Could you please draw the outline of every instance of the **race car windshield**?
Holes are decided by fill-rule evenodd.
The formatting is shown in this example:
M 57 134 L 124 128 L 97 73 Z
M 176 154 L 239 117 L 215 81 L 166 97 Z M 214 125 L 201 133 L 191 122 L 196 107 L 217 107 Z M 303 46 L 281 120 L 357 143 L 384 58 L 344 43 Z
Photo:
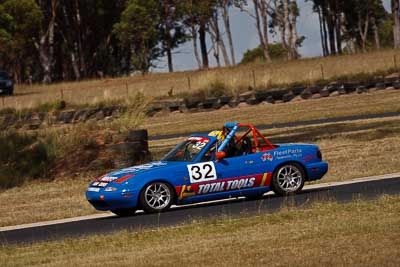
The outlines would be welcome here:
M 199 137 L 190 137 L 185 141 L 179 144 L 162 158 L 161 160 L 164 161 L 173 161 L 190 162 L 196 159 L 196 157 L 200 154 L 210 141 L 210 139 L 209 138 Z

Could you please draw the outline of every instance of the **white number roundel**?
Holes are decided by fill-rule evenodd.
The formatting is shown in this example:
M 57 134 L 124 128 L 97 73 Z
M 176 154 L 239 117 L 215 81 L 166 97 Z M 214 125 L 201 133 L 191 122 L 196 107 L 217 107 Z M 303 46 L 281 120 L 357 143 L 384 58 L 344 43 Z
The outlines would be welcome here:
M 209 181 L 214 180 L 218 179 L 217 178 L 215 167 L 213 162 L 203 162 L 205 163 L 200 163 L 187 165 L 188 170 L 191 184 L 192 183 L 197 183 Z

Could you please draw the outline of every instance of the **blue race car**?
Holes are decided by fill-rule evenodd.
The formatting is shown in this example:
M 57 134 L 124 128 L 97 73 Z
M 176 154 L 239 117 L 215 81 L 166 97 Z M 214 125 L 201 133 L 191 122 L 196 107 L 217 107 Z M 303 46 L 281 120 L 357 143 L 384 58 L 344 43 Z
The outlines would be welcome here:
M 303 144 L 271 144 L 252 124 L 226 123 L 221 131 L 214 131 L 207 135 L 202 134 L 192 135 L 169 152 L 159 161 L 114 171 L 99 178 L 91 183 L 86 193 L 87 200 L 98 210 L 110 211 L 120 216 L 126 216 L 133 215 L 137 209 L 142 209 L 146 212 L 151 213 L 166 211 L 172 204 L 178 205 L 243 196 L 256 199 L 272 189 L 277 195 L 285 195 L 294 194 L 302 190 L 305 182 L 321 179 L 328 172 L 328 164 L 322 160 L 322 155 L 317 145 Z

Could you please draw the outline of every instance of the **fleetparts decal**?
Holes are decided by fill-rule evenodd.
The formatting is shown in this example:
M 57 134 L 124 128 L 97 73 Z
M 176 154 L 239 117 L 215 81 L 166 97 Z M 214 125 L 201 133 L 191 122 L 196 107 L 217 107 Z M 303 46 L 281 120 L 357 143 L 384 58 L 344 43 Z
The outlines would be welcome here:
M 198 195 L 202 195 L 212 193 L 224 192 L 244 189 L 247 188 L 254 188 L 259 187 L 270 186 L 271 179 L 272 177 L 272 173 L 266 173 L 260 174 L 240 177 L 223 179 L 211 182 L 188 185 L 176 186 L 176 191 L 180 199 L 182 199 Z
M 286 150 L 282 150 L 274 151 L 272 157 L 273 155 L 273 159 L 282 160 L 282 159 L 295 158 L 302 158 L 303 154 L 303 153 L 302 149 L 284 149 Z

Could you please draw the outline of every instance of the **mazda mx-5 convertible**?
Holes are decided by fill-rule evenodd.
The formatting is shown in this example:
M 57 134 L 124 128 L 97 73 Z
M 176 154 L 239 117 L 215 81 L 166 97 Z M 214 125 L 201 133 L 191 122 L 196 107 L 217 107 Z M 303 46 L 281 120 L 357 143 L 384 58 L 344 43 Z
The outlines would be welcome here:
M 120 216 L 126 216 L 134 214 L 136 210 L 141 209 L 149 213 L 166 211 L 172 204 L 178 205 L 244 196 L 248 198 L 257 198 L 271 190 L 278 195 L 290 195 L 301 191 L 305 182 L 321 179 L 328 172 L 328 164 L 322 160 L 322 155 L 317 145 L 305 144 L 272 144 L 252 124 L 226 123 L 221 131 L 214 131 L 207 135 L 201 134 L 192 135 L 169 152 L 159 161 L 117 170 L 100 177 L 91 183 L 86 193 L 87 200 L 98 210 L 110 211 Z

